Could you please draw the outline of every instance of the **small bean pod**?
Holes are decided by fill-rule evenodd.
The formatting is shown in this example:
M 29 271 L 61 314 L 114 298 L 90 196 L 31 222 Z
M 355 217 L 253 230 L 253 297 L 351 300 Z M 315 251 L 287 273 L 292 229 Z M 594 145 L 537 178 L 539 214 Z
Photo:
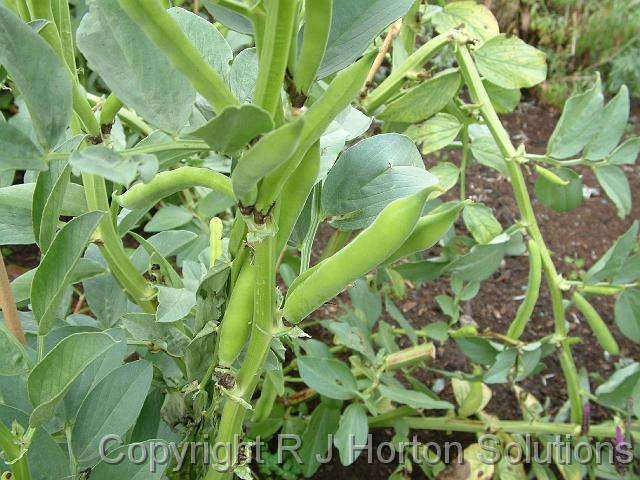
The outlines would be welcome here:
M 254 294 L 256 271 L 255 266 L 247 261 L 241 271 L 235 285 L 220 327 L 219 348 L 218 352 L 220 365 L 230 367 L 238 357 L 249 336 L 253 319 L 254 303 Z
M 584 297 L 579 292 L 574 292 L 573 296 L 573 300 L 576 306 L 584 316 L 603 349 L 613 355 L 619 355 L 619 347 L 608 327 L 600 315 Z
M 470 382 L 470 388 L 469 392 L 460 405 L 458 411 L 458 416 L 464 418 L 468 417 L 477 413 L 482 406 L 484 400 L 483 383 L 479 381 Z
M 254 407 L 252 420 L 254 423 L 258 423 L 267 419 L 271 413 L 278 397 L 277 389 L 269 377 L 266 377 L 263 383 L 261 394 Z
M 569 181 L 562 178 L 552 171 L 545 168 L 539 165 L 535 165 L 535 169 L 538 174 L 545 178 L 552 183 L 561 186 L 565 186 L 569 185 Z
M 519 339 L 523 333 L 536 305 L 539 295 L 542 273 L 542 261 L 539 248 L 535 241 L 530 240 L 528 246 L 530 266 L 527 290 L 523 301 L 517 311 L 515 318 L 511 324 L 508 331 L 507 336 L 515 340 Z
M 262 178 L 290 159 L 297 149 L 304 124 L 303 118 L 291 123 L 287 124 L 267 134 L 253 147 L 245 153 L 239 161 L 231 176 L 234 193 L 240 202 L 246 206 L 254 205 L 258 192 L 258 184 Z
M 213 217 L 210 222 L 210 267 L 213 267 L 217 259 L 221 257 L 223 252 L 222 245 L 223 224 L 221 219 L 218 217 Z
M 128 210 L 149 209 L 161 200 L 178 192 L 193 187 L 202 187 L 209 188 L 231 198 L 235 198 L 230 179 L 222 174 L 206 168 L 182 167 L 175 170 L 163 172 L 156 175 L 152 181 L 146 184 L 140 183 L 135 185 L 122 195 L 115 197 L 119 204 Z
M 335 297 L 348 285 L 382 263 L 405 242 L 413 230 L 421 214 L 431 189 L 426 189 L 411 196 L 394 201 L 385 208 L 371 225 L 360 233 L 352 242 L 334 255 L 315 267 L 315 271 L 290 293 L 284 305 L 284 318 L 291 323 L 297 324 L 325 302 Z
M 284 187 L 279 200 L 278 229 L 276 239 L 276 252 L 281 252 L 289 239 L 297 221 L 313 188 L 317 181 L 320 168 L 320 144 L 317 142 L 307 153 L 301 163 L 288 180 Z
M 453 225 L 458 218 L 460 213 L 466 204 L 465 202 L 457 203 L 451 202 L 440 206 L 419 220 L 410 236 L 404 243 L 385 263 L 392 263 L 406 256 L 423 251 L 432 247 L 444 236 Z
M 307 94 L 315 79 L 325 54 L 331 29 L 333 0 L 305 0 L 305 22 L 302 48 L 299 57 L 299 61 L 295 68 L 294 81 L 298 91 Z

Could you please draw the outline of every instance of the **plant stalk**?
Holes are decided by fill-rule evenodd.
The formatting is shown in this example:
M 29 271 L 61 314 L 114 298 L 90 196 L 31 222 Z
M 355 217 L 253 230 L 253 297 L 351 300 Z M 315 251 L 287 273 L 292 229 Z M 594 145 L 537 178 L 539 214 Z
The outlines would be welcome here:
M 456 57 L 471 96 L 474 103 L 478 104 L 483 117 L 502 153 L 505 161 L 518 207 L 529 234 L 538 245 L 542 258 L 545 276 L 551 295 L 555 325 L 555 334 L 562 339 L 560 347 L 561 351 L 560 359 L 567 386 L 571 408 L 571 418 L 574 423 L 580 424 L 582 420 L 582 404 L 576 366 L 566 339 L 566 324 L 562 293 L 560 287 L 560 277 L 556 269 L 537 222 L 522 170 L 519 165 L 517 159 L 519 153 L 513 145 L 496 112 L 485 89 L 478 71 L 466 45 L 459 45 L 456 51 Z
M 31 480 L 27 457 L 28 456 L 24 455 L 20 458 L 21 450 L 12 433 L 1 421 L 0 423 L 0 449 L 3 453 L 5 459 L 10 462 L 15 461 L 11 466 L 12 475 L 15 480 Z
M 275 274 L 275 264 L 274 237 L 270 236 L 257 243 L 255 248 L 256 278 L 254 316 L 252 332 L 246 355 L 236 379 L 236 386 L 231 390 L 232 395 L 241 398 L 246 404 L 250 402 L 257 386 L 273 339 L 272 333 L 275 326 L 274 316 L 276 279 Z M 224 446 L 229 454 L 236 451 L 246 412 L 245 406 L 232 398 L 227 398 L 223 408 L 215 446 Z M 233 465 L 225 465 L 223 470 L 219 470 L 213 465 L 204 480 L 217 480 L 228 479 L 233 475 L 232 470 Z

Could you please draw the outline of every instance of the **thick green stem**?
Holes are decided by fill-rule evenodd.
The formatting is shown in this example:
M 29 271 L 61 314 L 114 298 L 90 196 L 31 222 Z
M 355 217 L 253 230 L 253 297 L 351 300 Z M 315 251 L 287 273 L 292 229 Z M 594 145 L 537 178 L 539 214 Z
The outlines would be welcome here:
M 275 327 L 274 311 L 275 305 L 275 263 L 274 238 L 269 236 L 257 244 L 255 249 L 256 277 L 254 316 L 253 328 L 247 352 L 236 380 L 236 384 L 231 393 L 245 402 L 250 402 L 258 384 L 270 347 L 273 338 L 272 333 Z M 242 428 L 246 412 L 245 406 L 229 397 L 224 405 L 215 446 L 221 446 L 230 456 L 236 449 L 237 443 L 242 432 Z M 206 476 L 206 480 L 219 480 L 229 478 L 232 474 L 232 465 L 218 466 L 219 470 L 213 465 Z
M 518 207 L 530 236 L 538 245 L 541 255 L 546 279 L 551 295 L 555 325 L 555 333 L 561 340 L 561 364 L 566 381 L 571 407 L 571 415 L 572 421 L 578 424 L 582 422 L 582 404 L 579 383 L 575 380 L 577 376 L 577 370 L 568 344 L 566 340 L 566 322 L 559 276 L 537 222 L 522 170 L 517 159 L 519 153 L 513 145 L 495 110 L 485 89 L 467 46 L 460 44 L 456 50 L 456 57 L 468 88 L 473 102 L 478 104 L 483 117 L 501 151 L 505 161 Z
M 100 118 L 100 123 L 103 125 L 107 125 L 113 123 L 118 113 L 124 105 L 120 99 L 112 93 L 111 93 L 103 103 L 101 107 Z
M 0 424 L 0 449 L 3 453 L 5 459 L 10 462 L 15 461 L 11 466 L 14 480 L 31 480 L 31 477 L 26 455 L 24 455 L 17 461 L 21 454 L 21 450 L 12 433 L 1 421 Z
M 365 109 L 368 113 L 372 113 L 399 91 L 406 79 L 408 74 L 422 68 L 427 61 L 432 58 L 446 45 L 451 41 L 452 37 L 451 33 L 445 33 L 435 37 L 430 40 L 414 53 L 381 84 L 369 94 L 362 104 Z
M 148 313 L 155 313 L 155 308 L 151 300 L 154 295 L 154 289 L 136 269 L 125 251 L 120 237 L 117 232 L 110 216 L 104 216 L 97 229 L 97 234 L 100 241 L 100 248 L 114 277 L 139 306 Z M 110 209 L 105 181 L 103 178 L 95 175 L 83 174 L 83 180 L 85 193 L 89 210 L 106 211 Z
M 413 429 L 478 433 L 500 431 L 506 433 L 517 433 L 546 434 L 582 436 L 582 424 L 570 424 L 521 421 L 498 420 L 486 422 L 477 420 L 451 418 L 447 417 L 411 417 L 411 408 L 403 407 L 378 417 L 369 417 L 369 427 L 384 428 L 392 427 L 398 419 L 402 418 L 409 428 Z M 614 437 L 617 425 L 612 423 L 590 426 L 587 436 L 601 438 Z M 640 438 L 638 431 L 640 425 L 636 424 L 631 428 L 633 437 Z

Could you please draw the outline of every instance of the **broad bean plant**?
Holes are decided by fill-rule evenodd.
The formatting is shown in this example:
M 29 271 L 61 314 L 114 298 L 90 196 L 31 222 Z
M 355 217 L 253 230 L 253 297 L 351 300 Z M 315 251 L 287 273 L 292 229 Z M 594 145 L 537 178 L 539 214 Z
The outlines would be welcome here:
M 573 435 L 576 443 L 595 438 L 632 442 L 639 434 L 639 402 L 640 364 L 629 359 L 593 393 L 571 354 L 579 340 L 567 331 L 567 310 L 575 305 L 609 356 L 621 353 L 610 328 L 591 304 L 594 295 L 615 296 L 617 328 L 632 341 L 640 342 L 640 277 L 637 221 L 585 275 L 571 280 L 560 275 L 538 225 L 525 178 L 536 174 L 535 195 L 544 206 L 560 212 L 574 210 L 583 200 L 582 170 L 591 169 L 623 218 L 631 212 L 631 195 L 624 168 L 636 162 L 640 138 L 623 139 L 629 115 L 629 96 L 625 87 L 606 105 L 599 80 L 568 101 L 544 154 L 530 154 L 525 145 L 514 145 L 497 115 L 515 110 L 522 90 L 546 80 L 545 55 L 518 39 L 501 34 L 489 9 L 470 0 L 435 6 L 414 0 L 203 0 L 198 13 L 162 0 L 3 0 L 0 4 L 0 79 L 9 116 L 0 116 L 0 245 L 36 245 L 40 263 L 9 284 L 3 261 L 0 278 L 4 324 L 0 329 L 0 442 L 2 479 L 214 479 L 314 476 L 331 435 L 342 465 L 352 464 L 360 453 L 350 446 L 364 444 L 371 428 L 394 427 L 398 442 L 415 430 L 494 432 L 507 439 L 529 433 L 546 442 L 551 435 Z M 484 331 L 461 321 L 460 309 L 508 255 L 526 255 L 531 267 L 527 289 L 509 331 Z M 394 303 L 410 281 L 423 284 L 443 275 L 450 279 L 453 295 L 436 299 L 450 319 L 416 331 Z M 510 182 L 520 215 L 513 225 L 501 226 L 489 207 L 474 200 L 466 174 L 473 161 L 497 171 Z M 517 383 L 542 371 L 547 356 L 559 360 L 569 402 L 556 419 Z M 439 345 L 462 350 L 474 367 L 469 372 L 440 372 L 453 386 L 457 405 L 439 398 L 415 373 L 431 364 Z M 302 435 L 301 462 L 252 464 L 251 444 L 281 433 Z M 522 406 L 523 420 L 501 419 L 484 412 L 494 384 L 510 384 Z M 551 297 L 555 327 L 543 338 L 524 340 L 543 282 Z M 563 477 L 632 475 L 633 466 L 557 464 Z M 484 466 L 470 460 L 465 478 L 528 478 L 522 466 Z M 152 463 L 160 443 L 205 446 L 187 454 Z M 441 161 L 426 169 L 422 155 L 456 151 L 461 162 Z M 589 425 L 589 404 L 601 404 L 611 416 L 604 424 Z M 349 299 L 335 319 L 322 309 L 347 289 Z M 392 478 L 406 478 L 419 462 L 413 455 L 399 465 Z M 419 464 L 428 479 L 442 473 L 444 463 Z M 533 465 L 536 478 L 554 478 L 549 467 Z M 319 254 L 318 230 L 334 232 Z M 331 345 L 308 337 L 330 332 Z M 395 324 L 379 319 L 384 306 Z

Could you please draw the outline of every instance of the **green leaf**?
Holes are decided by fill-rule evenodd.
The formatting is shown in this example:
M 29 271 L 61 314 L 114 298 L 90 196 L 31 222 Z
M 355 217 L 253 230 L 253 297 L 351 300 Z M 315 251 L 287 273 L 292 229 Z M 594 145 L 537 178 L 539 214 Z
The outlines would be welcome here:
M 484 382 L 488 384 L 504 383 L 507 382 L 511 370 L 515 364 L 519 352 L 515 349 L 508 349 L 499 353 L 496 358 L 495 362 L 484 375 Z
M 586 275 L 586 281 L 589 283 L 596 283 L 605 279 L 609 279 L 616 275 L 624 266 L 630 253 L 634 248 L 638 239 L 638 234 L 640 225 L 638 221 L 634 221 L 630 228 L 622 235 L 618 238 L 610 248 L 588 271 Z
M 397 99 L 388 104 L 386 109 L 377 117 L 386 122 L 411 123 L 419 122 L 428 118 L 439 112 L 454 98 L 461 86 L 461 75 L 457 69 L 453 69 L 441 73 L 429 80 L 421 83 L 404 93 Z
M 159 209 L 150 221 L 145 225 L 144 230 L 146 232 L 158 232 L 175 229 L 188 223 L 193 219 L 193 214 L 185 208 L 174 205 L 168 205 L 160 209 Z
M 217 21 L 231 29 L 239 33 L 248 34 L 253 34 L 253 25 L 251 19 L 250 19 L 223 6 L 217 4 L 210 0 L 204 0 L 204 4 L 206 8 Z
M 630 102 L 629 93 L 627 87 L 623 86 L 615 97 L 604 107 L 599 123 L 599 127 L 595 132 L 593 137 L 587 145 L 585 149 L 585 158 L 594 161 L 601 160 L 608 156 L 616 147 L 622 138 L 629 118 L 630 108 Z
M 484 280 L 491 276 L 499 267 L 506 253 L 506 243 L 495 243 L 497 244 L 478 245 L 474 246 L 469 253 L 458 258 L 452 262 L 447 266 L 446 270 L 457 274 L 462 280 L 475 282 Z
M 220 153 L 232 153 L 244 147 L 257 137 L 272 130 L 274 125 L 269 113 L 256 105 L 229 106 L 206 124 L 193 132 L 191 134 L 205 141 L 214 150 Z
M 348 406 L 343 413 L 340 419 L 339 427 L 334 437 L 334 444 L 339 452 L 341 464 L 347 466 L 355 462 L 363 451 L 353 447 L 363 446 L 367 444 L 369 429 L 366 412 L 360 404 L 355 403 Z
M 3 324 L 0 324 L 0 376 L 13 376 L 22 375 L 28 372 L 31 367 L 31 360 L 25 348 L 7 329 Z
M 369 225 L 382 210 L 392 201 L 415 193 L 428 187 L 437 185 L 438 179 L 426 171 L 422 157 L 413 142 L 406 136 L 395 134 L 382 134 L 364 140 L 345 151 L 327 176 L 322 192 L 322 215 L 336 217 L 333 222 L 336 227 L 345 230 L 361 229 Z
M 623 171 L 618 167 L 614 165 L 604 165 L 593 168 L 595 174 L 598 181 L 609 197 L 617 207 L 618 215 L 621 219 L 625 217 L 631 212 L 632 200 L 631 191 L 629 183 Z
M 39 325 L 39 334 L 45 334 L 49 332 L 55 320 L 58 308 L 71 279 L 73 271 L 80 258 L 85 247 L 96 227 L 103 216 L 105 212 L 90 212 L 72 220 L 63 227 L 57 235 L 42 261 L 34 276 L 31 291 L 32 308 L 36 319 Z
M 472 139 L 471 147 L 471 151 L 474 157 L 480 164 L 496 170 L 506 177 L 508 177 L 508 172 L 504 157 L 494 139 L 488 131 L 486 134 L 471 135 Z M 470 135 L 472 131 L 470 128 Z
M 325 55 L 318 73 L 318 78 L 323 78 L 344 69 L 356 61 L 370 45 L 373 40 L 389 25 L 407 13 L 414 0 L 396 0 L 392 2 L 385 0 L 333 0 L 333 6 L 331 30 Z
M 109 335 L 102 333 L 78 333 L 65 338 L 34 367 L 28 378 L 28 392 L 30 401 L 35 408 L 30 419 L 30 425 L 36 427 L 47 421 L 54 413 L 63 396 L 74 381 L 94 359 L 98 357 L 115 342 Z
M 502 114 L 512 113 L 520 103 L 521 99 L 521 94 L 520 89 L 506 89 L 496 85 L 485 79 L 483 83 L 496 112 Z
M 252 101 L 256 86 L 259 68 L 256 48 L 248 48 L 239 53 L 234 60 L 231 68 L 230 77 L 230 86 L 233 93 L 241 103 L 249 103 Z
M 0 206 L 0 245 L 26 245 L 35 243 L 35 239 L 33 233 L 33 226 L 31 218 L 31 211 L 26 209 L 14 206 Z
M 44 160 L 43 155 L 31 139 L 20 130 L 8 123 L 4 122 L 0 122 L 0 150 L 3 154 L 0 158 L 0 171 L 11 170 L 46 170 L 47 166 Z
M 434 399 L 421 392 L 408 390 L 401 387 L 393 387 L 385 385 L 381 385 L 377 388 L 382 396 L 397 403 L 404 404 L 417 409 L 436 410 L 448 410 L 453 408 L 452 404 L 448 402 Z
M 45 253 L 49 249 L 57 231 L 60 215 L 61 215 L 65 196 L 70 180 L 70 173 L 71 169 L 66 161 L 53 161 L 49 163 L 49 170 L 38 175 L 33 197 L 33 207 L 32 212 L 33 220 L 34 236 L 38 243 L 42 252 Z
M 615 320 L 621 332 L 628 338 L 637 343 L 640 343 L 640 290 L 636 289 L 630 289 L 623 292 L 616 301 L 615 308 Z
M 71 77 L 54 51 L 42 37 L 4 6 L 0 5 L 0 64 L 6 68 L 23 96 L 38 140 L 45 149 L 53 148 L 58 142 L 67 128 L 72 112 L 72 88 Z M 3 125 L 0 131 L 4 130 L 7 125 Z M 3 154 L 8 151 L 3 148 Z
M 503 232 L 503 228 L 493 214 L 492 209 L 482 204 L 473 204 L 465 207 L 463 211 L 463 219 L 467 228 L 477 242 L 481 244 L 487 244 Z
M 608 163 L 615 165 L 622 165 L 626 164 L 633 165 L 636 161 L 640 152 L 640 137 L 636 137 L 626 141 L 615 150 L 611 155 Z
M 130 313 L 123 317 L 123 325 L 133 338 L 139 341 L 151 343 L 175 357 L 184 357 L 186 349 L 190 342 L 190 338 L 177 328 L 169 324 L 161 323 L 156 322 L 155 316 L 150 314 Z
M 0 208 L 18 205 L 23 209 L 27 209 L 31 210 L 33 206 L 33 199 L 36 183 L 26 183 L 24 184 L 18 184 L 0 188 Z M 62 215 L 67 216 L 79 216 L 87 212 L 87 207 L 83 187 L 76 184 L 72 183 L 68 185 L 66 194 L 63 201 L 62 211 Z M 28 218 L 32 215 L 30 211 Z
M 102 439 L 108 435 L 116 435 L 123 437 L 136 422 L 150 388 L 153 375 L 153 365 L 144 361 L 127 364 L 115 370 L 105 377 L 89 394 L 80 407 L 72 433 L 72 452 L 82 468 L 98 458 Z
M 447 3 L 443 10 L 433 16 L 432 21 L 439 33 L 444 33 L 450 30 L 459 28 L 463 24 L 465 29 L 473 38 L 481 43 L 493 38 L 499 34 L 499 26 L 497 21 L 491 12 L 486 6 L 479 4 L 474 0 Z
M 172 7 L 167 10 L 171 14 L 187 37 L 194 45 L 201 54 L 204 59 L 220 74 L 223 79 L 229 78 L 230 64 L 233 59 L 233 51 L 225 39 L 215 26 L 205 18 L 180 7 Z
M 569 158 L 579 153 L 591 140 L 600 126 L 598 120 L 603 110 L 604 99 L 601 89 L 601 83 L 599 77 L 591 88 L 581 94 L 574 95 L 567 100 L 559 121 L 548 143 L 547 154 L 553 158 L 560 159 Z
M 170 133 L 175 133 L 185 126 L 191 114 L 196 97 L 195 91 L 185 76 L 174 68 L 167 58 L 151 41 L 142 30 L 122 9 L 117 1 L 102 0 L 91 2 L 89 11 L 82 19 L 76 35 L 78 47 L 86 58 L 91 69 L 100 75 L 106 84 L 123 102 L 155 127 Z
M 543 175 L 538 175 L 535 185 L 535 194 L 537 199 L 545 206 L 557 212 L 569 212 L 578 208 L 583 203 L 583 185 L 582 178 L 574 171 L 568 168 L 562 167 L 550 170 L 558 177 L 569 182 L 567 185 L 560 185 L 553 182 Z
M 158 298 L 159 304 L 157 314 L 157 321 L 161 323 L 172 323 L 184 319 L 190 313 L 192 308 L 196 306 L 196 297 L 195 293 L 185 288 L 174 288 L 158 286 Z
M 70 476 L 68 457 L 56 440 L 43 428 L 37 428 L 34 434 L 29 447 L 30 451 L 38 453 L 29 455 L 29 466 L 32 479 L 40 479 L 57 478 L 64 479 Z
M 70 163 L 73 168 L 78 170 L 83 173 L 87 173 L 99 175 L 117 184 L 128 186 L 140 175 L 144 182 L 148 182 L 152 180 L 159 168 L 157 158 L 152 155 L 136 155 L 129 157 L 123 157 L 117 152 L 106 147 L 98 145 L 99 146 L 91 146 L 75 152 L 70 156 Z
M 413 125 L 408 128 L 405 134 L 411 138 L 418 144 L 422 144 L 421 152 L 425 155 L 439 150 L 454 142 L 463 126 L 455 116 L 447 113 L 440 113 L 420 125 Z
M 314 410 L 310 418 L 306 428 L 302 436 L 302 448 L 300 452 L 300 456 L 303 462 L 302 469 L 303 473 L 306 478 L 311 478 L 320 467 L 320 463 L 319 459 L 325 458 L 331 443 L 328 441 L 338 428 L 340 417 L 340 411 L 323 403 Z
M 640 363 L 635 362 L 617 371 L 596 389 L 595 393 L 599 402 L 601 402 L 606 406 L 622 409 L 626 409 L 628 404 L 628 399 L 634 398 L 633 393 L 640 378 Z
M 357 390 L 357 385 L 356 380 L 352 373 L 346 365 L 339 361 L 326 358 L 298 357 L 298 367 L 301 377 L 308 386 L 326 397 L 341 400 L 348 400 L 354 397 Z
M 144 458 L 145 461 L 133 463 L 127 454 L 132 447 L 131 445 L 120 445 L 115 444 L 119 447 L 109 451 L 109 462 L 103 461 L 97 464 L 91 471 L 91 480 L 111 480 L 116 479 L 139 480 L 162 480 L 171 462 L 170 454 L 168 461 L 152 463 L 151 459 L 158 448 L 163 446 L 166 451 L 170 451 L 170 446 L 163 440 L 149 440 L 138 444 L 142 447 L 135 447 L 138 458 Z
M 92 312 L 100 323 L 106 327 L 110 327 L 116 324 L 126 312 L 128 300 L 120 285 L 116 281 L 111 274 L 105 274 L 86 279 L 83 283 L 83 288 L 86 300 Z M 93 261 L 103 266 L 106 271 L 108 267 L 107 263 L 96 245 L 89 245 L 85 254 L 85 259 Z
M 499 35 L 488 40 L 478 49 L 473 52 L 473 56 L 480 72 L 485 78 L 494 84 L 505 89 L 511 89 L 530 88 L 542 82 L 546 79 L 547 72 L 546 55 L 541 51 L 527 44 L 518 38 Z

